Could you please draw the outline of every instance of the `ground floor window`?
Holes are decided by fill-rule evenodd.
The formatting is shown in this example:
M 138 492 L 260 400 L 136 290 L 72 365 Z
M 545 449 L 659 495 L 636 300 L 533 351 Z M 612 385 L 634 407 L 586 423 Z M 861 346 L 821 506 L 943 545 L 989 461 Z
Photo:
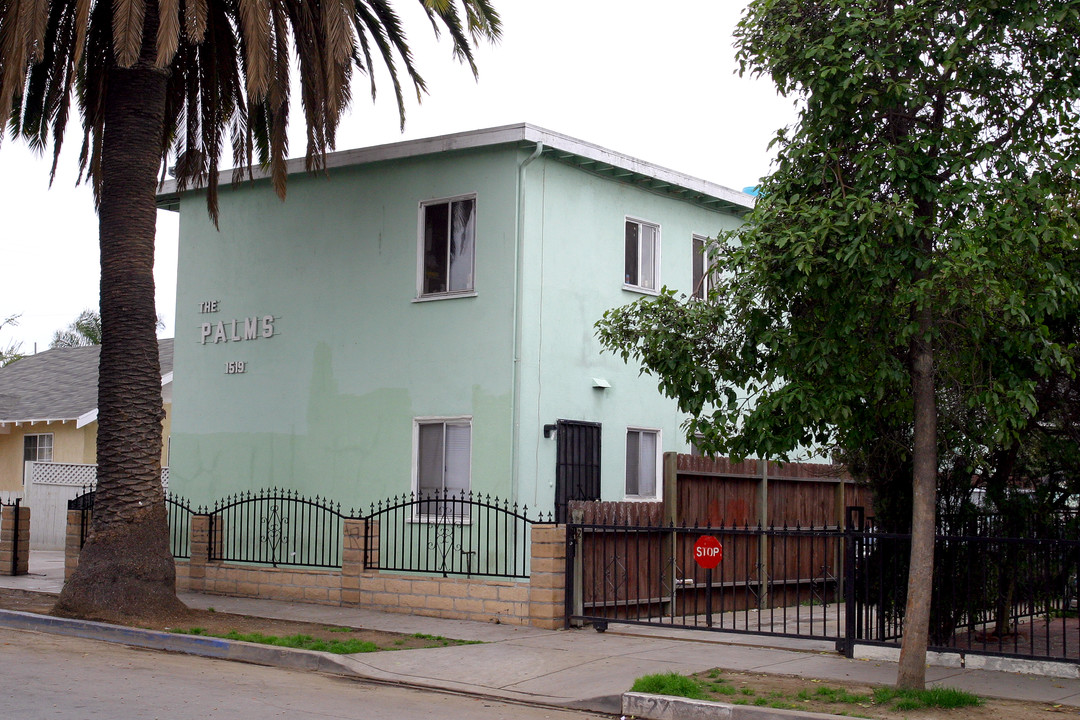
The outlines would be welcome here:
M 660 475 L 660 430 L 628 427 L 626 439 L 626 474 L 625 493 L 628 498 L 643 498 L 654 499 L 658 497 L 658 479 Z
M 42 434 L 29 434 L 24 436 L 24 462 L 51 462 L 53 458 L 53 433 L 44 433 Z
M 471 488 L 471 417 L 455 417 L 451 418 L 420 418 L 415 421 L 415 477 L 414 490 L 421 499 L 437 496 L 444 498 L 467 494 Z M 420 508 L 423 515 L 451 513 L 455 515 L 467 515 L 467 506 L 459 503 L 433 502 L 431 506 Z

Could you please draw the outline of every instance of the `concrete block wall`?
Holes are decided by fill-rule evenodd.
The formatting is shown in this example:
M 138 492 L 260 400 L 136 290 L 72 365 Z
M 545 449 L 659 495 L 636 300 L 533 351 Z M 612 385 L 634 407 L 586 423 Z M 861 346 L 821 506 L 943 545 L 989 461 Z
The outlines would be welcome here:
M 190 560 L 176 562 L 178 589 L 204 593 L 368 608 L 380 611 L 558 629 L 565 625 L 566 527 L 536 524 L 532 527 L 531 576 L 529 580 L 509 580 L 393 574 L 364 570 L 365 520 L 345 520 L 342 570 L 298 569 L 209 562 L 209 516 L 192 515 L 190 527 Z M 66 566 L 68 575 L 78 563 L 80 513 L 72 510 L 69 514 Z M 370 564 L 378 564 L 378 546 L 368 548 Z M 371 537 L 378 538 L 378 527 L 373 527 Z
M 81 533 L 82 511 L 76 510 L 67 510 L 67 525 L 65 537 L 65 582 L 78 566 L 81 549 Z M 87 523 L 91 519 L 88 514 Z
M 28 564 L 30 545 L 30 522 L 31 512 L 29 507 L 10 505 L 4 505 L 0 510 L 0 575 L 23 575 L 28 573 Z M 16 529 L 16 510 L 18 510 L 18 526 Z

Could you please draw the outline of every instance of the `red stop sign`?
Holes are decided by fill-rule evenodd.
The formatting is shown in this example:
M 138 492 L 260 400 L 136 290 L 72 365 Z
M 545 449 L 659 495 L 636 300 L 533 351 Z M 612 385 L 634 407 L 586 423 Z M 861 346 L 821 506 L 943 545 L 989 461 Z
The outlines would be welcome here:
M 714 536 L 703 536 L 697 540 L 694 546 L 694 560 L 701 567 L 705 569 L 713 569 L 721 562 L 723 553 L 721 544 Z

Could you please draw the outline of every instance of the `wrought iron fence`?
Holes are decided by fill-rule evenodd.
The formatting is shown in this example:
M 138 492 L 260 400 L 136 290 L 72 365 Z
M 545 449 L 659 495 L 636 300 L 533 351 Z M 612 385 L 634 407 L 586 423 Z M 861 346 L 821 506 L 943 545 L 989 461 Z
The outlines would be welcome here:
M 490 495 L 482 496 L 464 492 L 456 493 L 405 494 L 374 505 L 365 517 L 365 569 L 396 571 L 438 573 L 445 577 L 451 575 L 529 578 L 530 529 L 533 524 L 544 520 L 542 514 L 530 519 L 528 509 Z
M 1077 617 L 1077 577 L 1080 572 L 1080 539 L 1059 537 L 1024 538 L 940 535 L 936 539 L 929 645 L 935 650 L 1073 662 L 1080 662 L 1080 621 Z M 860 644 L 898 645 L 903 635 L 910 535 L 869 532 L 852 535 L 849 556 L 852 561 L 852 590 L 847 608 L 852 626 L 847 633 Z
M 567 576 L 581 578 L 567 589 L 567 619 L 592 622 L 602 629 L 610 622 L 665 625 L 684 628 L 836 640 L 842 631 L 843 532 L 834 527 L 808 528 L 629 526 L 568 523 Z M 715 570 L 705 570 L 694 561 L 694 545 L 704 536 L 713 536 L 722 544 L 723 560 Z
M 164 499 L 167 512 L 170 535 L 170 548 L 174 557 L 185 559 L 190 557 L 190 548 L 189 544 L 191 516 L 194 512 L 188 500 L 180 496 L 174 495 L 166 491 Z M 84 487 L 82 493 L 68 501 L 68 509 L 80 511 L 79 536 L 79 547 L 84 546 L 88 533 L 96 494 L 93 488 Z
M 218 501 L 209 514 L 210 549 L 208 560 L 307 567 L 336 568 L 341 567 L 343 519 L 340 504 L 318 497 L 306 498 L 294 490 L 275 489 L 244 492 Z

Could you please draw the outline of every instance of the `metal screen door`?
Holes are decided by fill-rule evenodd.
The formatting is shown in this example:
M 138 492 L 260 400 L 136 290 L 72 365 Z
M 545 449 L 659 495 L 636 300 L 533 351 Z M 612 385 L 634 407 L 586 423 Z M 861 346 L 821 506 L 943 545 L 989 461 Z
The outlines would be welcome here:
M 596 500 L 600 499 L 601 447 L 601 424 L 592 422 L 557 420 L 557 444 L 555 514 L 557 523 L 566 523 L 568 503 L 572 500 Z

